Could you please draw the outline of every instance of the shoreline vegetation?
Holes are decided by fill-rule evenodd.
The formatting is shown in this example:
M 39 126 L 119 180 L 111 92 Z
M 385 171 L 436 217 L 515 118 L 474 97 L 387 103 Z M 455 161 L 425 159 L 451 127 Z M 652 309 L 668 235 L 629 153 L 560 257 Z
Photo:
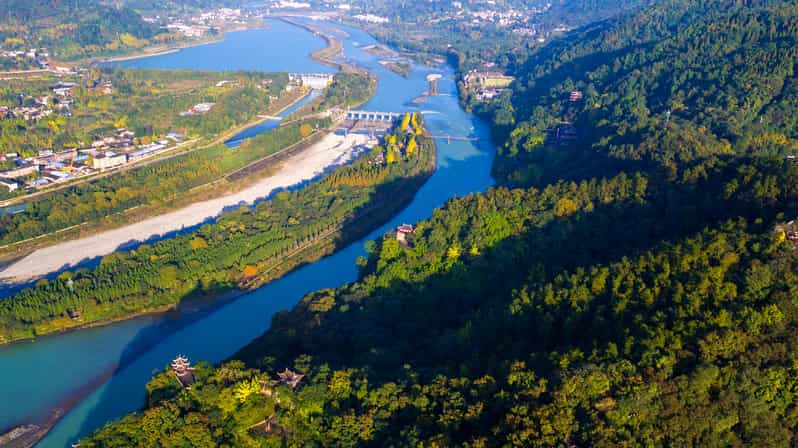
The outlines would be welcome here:
M 395 73 L 405 78 L 408 77 L 413 66 L 410 63 L 401 61 L 380 61 L 380 64 Z
M 157 205 L 144 204 L 118 211 L 104 217 L 102 221 L 85 221 L 68 227 L 27 239 L 0 245 L 0 272 L 16 259 L 23 257 L 35 250 L 42 247 L 71 239 L 89 236 L 94 233 L 116 228 L 157 214 L 166 207 L 171 208 L 193 202 L 188 196 L 210 187 L 229 176 L 225 174 L 216 179 L 194 187 L 190 190 L 174 197 L 168 201 Z M 82 182 L 94 182 L 109 176 L 118 175 L 134 170 L 141 169 L 153 164 L 160 163 L 176 157 L 184 156 L 194 151 L 198 151 L 222 144 L 234 136 L 269 120 L 269 118 L 258 117 L 248 122 L 230 129 L 212 140 L 195 147 L 190 147 L 191 144 L 200 143 L 196 141 L 185 142 L 190 146 L 186 148 L 179 147 L 138 164 L 124 167 L 118 171 L 102 172 L 98 176 L 82 180 Z M 277 115 L 306 98 L 309 93 L 293 96 L 287 103 L 280 104 L 276 110 L 269 109 L 261 115 Z M 217 193 L 214 197 L 235 192 L 246 186 L 232 184 Z M 80 182 L 71 184 L 62 185 L 55 189 L 42 191 L 42 196 L 80 185 Z M 29 201 L 16 201 L 4 206 L 11 206 Z M 209 198 L 205 194 L 204 199 Z
M 226 213 L 215 222 L 189 233 L 124 252 L 115 252 L 105 257 L 94 270 L 65 271 L 52 281 L 41 281 L 35 286 L 0 301 L 0 345 L 34 338 L 42 335 L 105 324 L 138 316 L 173 309 L 185 301 L 201 298 L 217 298 L 236 290 L 246 291 L 278 278 L 296 267 L 316 260 L 358 239 L 388 219 L 412 199 L 418 189 L 435 170 L 434 142 L 424 136 L 419 114 L 408 114 L 396 132 L 387 136 L 385 145 L 374 148 L 351 164 L 342 166 L 299 190 L 280 192 L 272 199 L 254 207 Z M 31 320 L 33 308 L 38 308 L 45 314 Z M 320 199 L 327 204 L 325 213 L 318 214 Z M 338 192 L 330 203 L 324 191 Z M 61 310 L 51 314 L 53 305 Z
M 185 49 L 217 43 L 222 41 L 227 37 L 225 33 L 268 28 L 265 22 L 261 22 L 258 26 L 253 25 L 222 30 L 216 35 L 209 37 L 166 44 L 157 44 L 113 55 L 99 55 L 73 60 L 51 60 L 51 66 L 64 67 L 71 67 L 127 61 L 175 53 Z M 49 74 L 59 74 L 59 70 L 49 69 L 30 69 L 26 70 L 0 70 L 0 79 L 8 79 L 7 76 L 19 76 Z
M 265 21 L 261 20 L 257 24 L 249 23 L 243 26 L 231 27 L 221 30 L 215 35 L 198 39 L 166 44 L 156 44 L 119 55 L 102 55 L 85 58 L 70 62 L 69 61 L 57 62 L 60 65 L 72 66 L 76 65 L 97 64 L 126 61 L 169 54 L 175 53 L 185 49 L 195 47 L 213 44 L 223 41 L 226 37 L 226 33 L 233 32 L 244 31 L 254 29 L 265 29 L 269 27 Z
M 102 221 L 85 221 L 51 232 L 0 246 L 0 269 L 4 269 L 39 248 L 54 244 L 78 237 L 85 237 L 98 232 L 111 229 L 152 216 L 167 205 L 171 206 L 192 203 L 190 198 L 182 200 L 177 196 L 154 207 L 145 207 L 147 211 L 138 206 L 114 212 L 111 222 L 106 215 Z M 368 76 L 370 85 L 368 97 L 355 99 L 346 106 L 364 104 L 376 89 L 376 79 L 367 72 L 348 64 L 335 62 L 334 58 L 342 53 L 341 43 L 336 39 L 307 26 L 286 19 L 285 22 L 300 27 L 324 38 L 328 46 L 313 53 L 309 56 L 320 63 L 333 66 L 346 73 L 355 73 Z M 138 169 L 173 158 L 184 156 L 192 152 L 210 148 L 220 144 L 237 134 L 262 123 L 268 119 L 261 116 L 248 122 L 226 131 L 209 142 L 198 146 L 191 144 L 177 151 L 170 151 L 143 163 L 123 167 L 119 171 L 126 172 Z M 34 193 L 34 197 L 28 196 L 10 201 L 3 206 L 10 206 L 28 201 L 38 197 L 76 187 L 86 182 L 94 182 L 119 173 L 115 171 L 101 173 L 91 178 L 82 179 L 78 182 L 59 186 L 53 189 Z M 305 93 L 294 97 L 286 104 L 278 104 L 276 109 L 269 108 L 263 115 L 276 115 L 305 98 Z M 292 120 L 300 119 L 325 100 L 321 95 L 318 99 L 295 112 L 291 116 Z M 195 196 L 199 193 L 197 189 L 210 188 L 219 181 L 226 179 L 230 173 L 224 173 L 219 178 L 191 188 Z M 224 184 L 221 191 L 215 197 L 240 190 L 247 185 L 233 186 Z M 144 54 L 128 58 L 146 57 L 151 55 Z M 204 45 L 211 42 L 197 44 Z
M 129 54 L 114 56 L 101 56 L 89 58 L 71 64 L 71 65 L 88 64 L 102 64 L 106 63 L 127 61 L 170 54 L 178 52 L 185 49 L 222 42 L 225 38 L 225 33 L 233 31 L 241 31 L 237 29 L 221 32 L 216 36 L 208 38 L 168 45 L 158 45 L 145 48 Z

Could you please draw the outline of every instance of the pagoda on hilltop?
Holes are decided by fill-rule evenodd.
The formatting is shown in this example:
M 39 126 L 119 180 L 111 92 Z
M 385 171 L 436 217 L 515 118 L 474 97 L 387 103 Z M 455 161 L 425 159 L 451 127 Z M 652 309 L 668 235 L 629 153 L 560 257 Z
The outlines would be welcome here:
M 195 381 L 193 374 L 194 368 L 190 366 L 189 360 L 185 357 L 179 354 L 171 363 L 171 367 L 176 377 L 182 386 L 187 388 Z
M 292 371 L 287 368 L 285 368 L 283 372 L 277 372 L 278 377 L 280 378 L 280 382 L 290 385 L 292 388 L 296 388 L 305 375 L 297 373 Z

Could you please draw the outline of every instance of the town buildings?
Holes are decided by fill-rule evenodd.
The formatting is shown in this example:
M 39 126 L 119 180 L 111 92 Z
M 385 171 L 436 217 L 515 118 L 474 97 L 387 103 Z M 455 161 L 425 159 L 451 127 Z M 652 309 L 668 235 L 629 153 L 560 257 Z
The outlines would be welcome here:
M 505 75 L 503 73 L 492 71 L 475 71 L 467 72 L 463 79 L 464 89 L 476 92 L 478 101 L 488 101 L 492 100 L 498 96 L 512 84 L 514 77 Z
M 127 154 L 118 154 L 108 151 L 110 152 L 101 152 L 94 155 L 92 159 L 92 167 L 96 170 L 103 170 L 122 165 L 127 163 Z

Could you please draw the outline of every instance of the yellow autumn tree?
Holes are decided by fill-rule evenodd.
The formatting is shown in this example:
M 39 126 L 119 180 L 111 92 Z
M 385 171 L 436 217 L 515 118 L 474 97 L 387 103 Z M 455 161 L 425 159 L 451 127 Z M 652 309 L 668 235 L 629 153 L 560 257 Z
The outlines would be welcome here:
M 300 134 L 302 138 L 308 137 L 313 131 L 313 129 L 310 124 L 305 123 L 307 124 L 302 124 L 300 127 Z
M 785 241 L 786 239 L 786 234 L 784 230 L 779 228 L 775 232 L 773 237 L 773 241 L 777 244 L 779 244 Z
M 248 380 L 243 380 L 236 386 L 234 396 L 240 403 L 244 403 L 251 396 L 259 393 L 261 389 L 260 383 L 254 378 Z
M 118 119 L 114 121 L 114 127 L 118 129 L 121 128 L 126 128 L 127 126 L 127 122 L 128 118 L 127 116 L 123 116 Z
M 206 240 L 200 237 L 194 237 L 190 242 L 190 246 L 193 250 L 197 250 L 207 248 L 208 246 Z
M 407 129 L 410 123 L 411 118 L 411 114 L 410 113 L 406 113 L 403 117 L 401 123 L 400 129 L 403 131 Z
M 16 47 L 24 45 L 24 40 L 21 38 L 7 37 L 3 42 L 3 46 L 8 47 Z
M 412 155 L 416 152 L 417 148 L 417 144 L 414 136 L 413 135 L 408 142 L 406 150 L 407 155 Z
M 555 216 L 560 217 L 565 217 L 569 216 L 578 211 L 578 204 L 574 201 L 568 198 L 561 198 L 555 205 L 554 212 Z
M 140 39 L 136 37 L 129 33 L 124 33 L 119 36 L 120 41 L 125 47 L 140 48 L 146 45 L 149 42 L 145 39 Z
M 447 249 L 447 258 L 451 260 L 455 260 L 459 258 L 461 254 L 461 250 L 459 245 L 455 243 Z

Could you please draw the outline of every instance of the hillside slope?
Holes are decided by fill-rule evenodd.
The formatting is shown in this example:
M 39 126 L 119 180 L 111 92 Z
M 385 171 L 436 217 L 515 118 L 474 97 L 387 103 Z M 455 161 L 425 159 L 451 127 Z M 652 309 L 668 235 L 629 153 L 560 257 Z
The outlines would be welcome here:
M 119 7 L 97 0 L 75 2 L 63 0 L 5 0 L 0 15 L 0 42 L 5 50 L 16 49 L 45 48 L 57 59 L 63 60 L 126 48 L 137 48 L 145 46 L 148 40 L 161 31 L 158 26 L 144 21 L 137 11 L 124 6 Z
M 673 0 L 660 3 L 640 12 L 580 31 L 539 51 L 528 59 L 511 96 L 491 106 L 487 113 L 493 117 L 499 138 L 507 139 L 495 171 L 504 180 L 519 185 L 542 183 L 566 176 L 595 177 L 595 151 L 615 162 L 614 167 L 628 167 L 630 161 L 653 162 L 675 172 L 681 166 L 708 155 L 748 153 L 786 155 L 798 149 L 794 116 L 798 85 L 795 74 L 798 3 L 790 1 L 754 1 L 745 3 L 721 0 L 698 2 Z M 553 141 L 552 134 L 571 125 L 577 141 Z M 581 94 L 579 101 L 571 101 L 572 91 Z M 583 151 L 590 163 L 573 153 Z M 546 164 L 546 173 L 539 169 Z
M 496 168 L 505 183 L 538 187 L 502 188 L 453 200 L 418 225 L 406 249 L 391 234 L 370 246 L 358 283 L 310 294 L 293 310 L 275 317 L 271 328 L 221 367 L 199 366 L 193 388 L 183 391 L 169 373 L 157 374 L 148 387 L 148 407 L 97 432 L 80 446 L 118 446 L 191 443 L 239 446 L 795 446 L 798 433 L 798 350 L 798 232 L 784 222 L 798 215 L 798 164 L 786 157 L 794 152 L 794 42 L 798 12 L 794 1 L 667 0 L 634 15 L 590 27 L 532 57 L 510 100 L 494 111 L 498 133 L 508 138 Z M 279 381 L 275 373 L 287 367 L 306 375 L 296 389 Z M 565 141 L 550 136 L 560 125 L 578 128 L 577 138 Z M 573 90 L 583 91 L 583 100 L 569 101 Z

